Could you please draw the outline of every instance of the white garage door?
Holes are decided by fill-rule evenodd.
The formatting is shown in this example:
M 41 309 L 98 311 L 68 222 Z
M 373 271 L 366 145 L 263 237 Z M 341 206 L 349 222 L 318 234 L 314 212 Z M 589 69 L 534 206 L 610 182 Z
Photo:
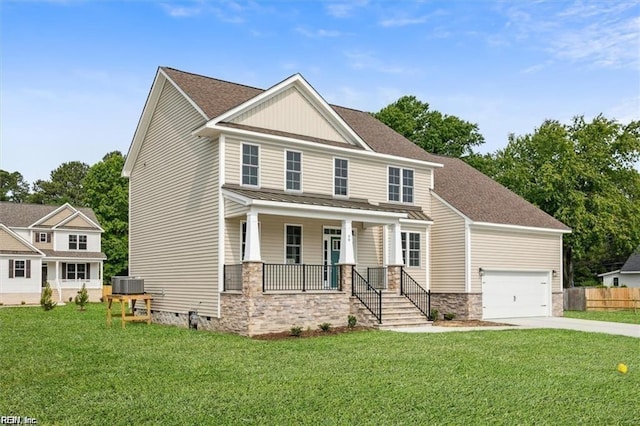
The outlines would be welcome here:
M 549 273 L 543 272 L 485 271 L 482 279 L 483 301 L 483 319 L 493 319 L 517 317 L 551 316 L 550 304 L 551 296 L 549 278 Z

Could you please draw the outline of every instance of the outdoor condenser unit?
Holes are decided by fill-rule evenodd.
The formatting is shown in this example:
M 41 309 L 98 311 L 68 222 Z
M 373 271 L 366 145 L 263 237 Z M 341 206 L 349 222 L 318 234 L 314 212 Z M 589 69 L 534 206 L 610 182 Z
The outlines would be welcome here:
M 113 276 L 112 279 L 112 294 L 144 294 L 144 279 L 135 277 L 125 276 Z

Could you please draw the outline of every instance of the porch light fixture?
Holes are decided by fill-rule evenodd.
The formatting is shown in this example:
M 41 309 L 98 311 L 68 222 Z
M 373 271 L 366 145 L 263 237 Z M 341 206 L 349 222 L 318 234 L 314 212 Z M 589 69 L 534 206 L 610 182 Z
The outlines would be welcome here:
M 553 271 L 552 269 L 552 277 L 556 278 L 558 276 L 558 272 L 554 269 Z
M 480 276 L 484 276 L 484 272 L 483 268 L 480 267 L 479 270 L 479 274 Z

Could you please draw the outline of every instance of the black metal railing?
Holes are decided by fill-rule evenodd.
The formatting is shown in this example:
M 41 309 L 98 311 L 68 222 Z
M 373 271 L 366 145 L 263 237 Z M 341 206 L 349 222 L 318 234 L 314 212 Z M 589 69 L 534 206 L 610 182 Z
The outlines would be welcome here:
M 430 307 L 431 303 L 430 296 L 430 290 L 428 291 L 421 287 L 403 268 L 401 272 L 400 291 L 401 295 L 405 295 L 427 318 L 431 319 L 431 311 Z
M 352 268 L 352 295 L 358 298 L 363 305 L 373 314 L 378 321 L 378 323 L 382 323 L 382 292 L 370 285 L 364 277 L 357 272 L 355 268 Z
M 263 291 L 317 291 L 326 290 L 341 291 L 341 273 L 340 266 L 336 265 L 318 265 L 296 264 L 263 264 Z
M 224 291 L 242 291 L 242 264 L 235 264 L 231 265 L 224 265 L 223 278 Z
M 387 267 L 368 267 L 367 269 L 366 276 L 367 282 L 372 286 L 377 289 L 387 289 Z

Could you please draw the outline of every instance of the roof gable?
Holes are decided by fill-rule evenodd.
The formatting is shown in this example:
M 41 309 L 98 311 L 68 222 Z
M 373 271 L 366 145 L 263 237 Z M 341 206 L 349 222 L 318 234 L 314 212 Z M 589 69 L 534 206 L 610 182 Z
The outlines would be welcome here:
M 640 253 L 633 253 L 627 260 L 619 272 L 623 273 L 640 273 Z
M 93 230 L 97 230 L 102 231 L 99 225 L 92 221 L 85 215 L 78 211 L 72 215 L 57 224 L 54 228 L 57 229 L 74 229 Z
M 76 213 L 76 209 L 75 209 L 67 203 L 66 203 L 45 216 L 39 220 L 32 224 L 32 226 L 43 227 L 54 227 L 62 221 L 70 217 Z
M 0 222 L 10 228 L 51 228 L 73 214 L 80 212 L 89 220 L 99 227 L 99 222 L 95 214 L 91 208 L 83 207 L 75 208 L 69 204 L 61 205 L 63 206 L 51 205 L 22 203 L 4 202 L 0 202 Z M 57 213 L 63 213 L 59 219 L 54 219 Z M 49 222 L 50 219 L 53 225 L 43 225 L 42 222 Z M 69 212 L 68 214 L 63 212 Z
M 35 247 L 10 230 L 7 226 L 0 224 L 0 253 L 5 254 L 22 254 L 41 255 L 42 253 Z

